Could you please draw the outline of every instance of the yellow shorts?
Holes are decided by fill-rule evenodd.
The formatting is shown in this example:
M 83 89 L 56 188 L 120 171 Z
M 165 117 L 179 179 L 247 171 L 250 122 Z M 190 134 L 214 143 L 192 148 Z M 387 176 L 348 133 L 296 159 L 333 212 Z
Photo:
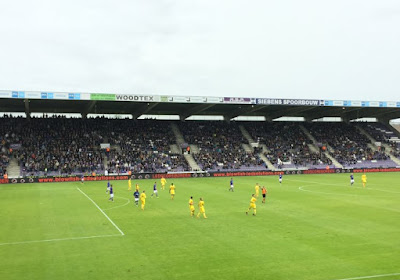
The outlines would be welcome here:
M 144 205 L 145 205 L 145 201 L 141 201 L 141 204 Z
M 252 203 L 251 202 L 249 208 L 257 209 L 256 208 L 256 204 Z
M 205 208 L 203 207 L 202 206 L 199 210 L 200 213 L 205 213 Z
M 189 207 L 191 212 L 195 211 L 195 210 L 194 206 L 191 206 Z

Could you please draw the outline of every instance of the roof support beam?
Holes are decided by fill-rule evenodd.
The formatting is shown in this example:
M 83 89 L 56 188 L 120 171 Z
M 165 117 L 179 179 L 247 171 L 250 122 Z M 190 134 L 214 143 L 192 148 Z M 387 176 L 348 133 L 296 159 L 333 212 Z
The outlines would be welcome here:
M 199 114 L 200 113 L 210 108 L 215 106 L 217 104 L 201 104 L 197 106 L 196 106 L 185 111 L 180 114 L 180 118 L 181 120 L 185 120 L 187 118 L 193 115 Z
M 132 114 L 133 119 L 135 120 L 142 115 L 148 113 L 150 111 L 160 103 L 157 102 L 155 103 L 145 103 L 142 105 L 133 113 Z
M 29 99 L 25 99 L 24 102 L 25 112 L 27 120 L 28 119 L 30 119 L 30 115 L 31 111 L 30 110 L 30 101 Z
M 88 114 L 92 111 L 95 106 L 97 102 L 98 101 L 89 101 L 85 108 L 83 109 L 81 113 L 82 117 L 82 118 L 86 118 Z
M 311 107 L 305 106 L 303 107 L 298 107 L 290 108 L 286 110 L 280 110 L 272 112 L 267 113 L 265 116 L 265 117 L 267 121 L 271 121 L 278 118 L 286 116 L 293 116 L 298 114 L 302 112 L 309 111 L 307 110 L 315 109 L 315 107 Z
M 246 106 L 242 105 L 243 107 L 238 110 L 236 110 L 225 115 L 224 114 L 224 119 L 229 120 L 230 120 L 236 117 L 241 116 L 266 108 L 268 106 L 258 105 L 250 105 Z

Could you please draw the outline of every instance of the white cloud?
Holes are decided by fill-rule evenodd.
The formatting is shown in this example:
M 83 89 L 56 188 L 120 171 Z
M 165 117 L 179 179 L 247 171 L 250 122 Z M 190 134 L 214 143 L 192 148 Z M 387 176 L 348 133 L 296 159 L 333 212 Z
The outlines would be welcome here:
M 40 1 L 8 1 L 0 11 L 0 89 L 141 93 L 156 93 L 232 96 L 392 100 L 399 100 L 400 46 L 400 4 L 396 1 L 267 1 L 212 1 L 208 0 L 198 1 L 54 1 L 44 0 Z

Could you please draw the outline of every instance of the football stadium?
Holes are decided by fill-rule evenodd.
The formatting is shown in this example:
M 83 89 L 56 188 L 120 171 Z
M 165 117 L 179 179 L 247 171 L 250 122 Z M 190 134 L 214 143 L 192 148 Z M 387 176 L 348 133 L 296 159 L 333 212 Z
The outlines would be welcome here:
M 339 1 L 185 0 L 119 1 L 102 0 L 36 1 L 16 0 L 2 3 L 0 17 L 0 280 L 176 280 L 362 280 L 400 280 L 400 28 L 400 2 L 367 0 Z
M 1 120 L 2 149 L 1 156 L 1 208 L 2 226 L 0 234 L 1 279 L 183 279 L 189 277 L 204 279 L 269 279 L 359 279 L 353 277 L 382 275 L 383 279 L 399 279 L 399 250 L 400 146 L 399 131 L 389 120 L 400 117 L 400 102 L 212 97 L 121 95 L 115 94 L 2 91 L 1 108 L 24 116 L 4 115 Z

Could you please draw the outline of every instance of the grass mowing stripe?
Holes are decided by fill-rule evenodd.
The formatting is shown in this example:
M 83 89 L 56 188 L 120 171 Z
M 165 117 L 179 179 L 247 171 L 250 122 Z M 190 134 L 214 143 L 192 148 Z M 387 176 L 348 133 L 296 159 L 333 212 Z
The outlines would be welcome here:
M 376 275 L 364 276 L 351 278 L 335 279 L 338 280 L 349 280 L 366 279 L 382 277 L 386 277 L 400 275 L 400 273 L 393 273 L 391 274 L 386 274 Z
M 99 210 L 111 223 L 121 234 L 121 235 L 125 235 L 122 231 L 108 216 L 92 199 L 78 187 L 76 188 L 93 203 Z
M 27 244 L 34 243 L 39 243 L 50 242 L 61 241 L 76 240 L 89 239 L 98 238 L 111 237 L 120 236 L 119 234 L 115 234 L 113 235 L 104 235 L 92 236 L 80 237 L 62 238 L 55 239 L 39 240 L 24 241 L 16 242 L 0 243 L 0 246 L 11 245 Z

